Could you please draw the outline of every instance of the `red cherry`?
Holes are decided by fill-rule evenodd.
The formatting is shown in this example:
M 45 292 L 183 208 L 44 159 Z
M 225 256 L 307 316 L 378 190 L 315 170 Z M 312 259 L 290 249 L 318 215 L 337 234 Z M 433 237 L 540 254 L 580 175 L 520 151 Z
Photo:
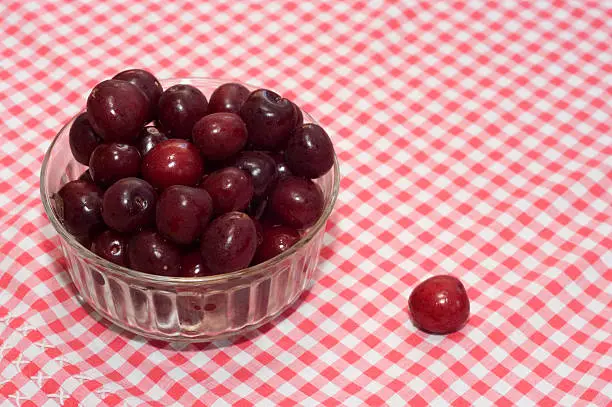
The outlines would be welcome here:
M 448 275 L 438 275 L 425 280 L 414 289 L 409 298 L 409 308 L 413 322 L 417 328 L 430 333 L 439 334 L 445 334 L 454 332 L 462 328 L 468 320 L 470 309 L 469 299 L 461 281 L 455 277 Z
M 173 185 L 179 185 L 196 186 L 202 177 L 204 165 L 197 147 L 187 140 L 179 139 L 169 139 L 159 143 L 144 156 L 141 170 L 143 178 L 156 188 L 163 189 Z

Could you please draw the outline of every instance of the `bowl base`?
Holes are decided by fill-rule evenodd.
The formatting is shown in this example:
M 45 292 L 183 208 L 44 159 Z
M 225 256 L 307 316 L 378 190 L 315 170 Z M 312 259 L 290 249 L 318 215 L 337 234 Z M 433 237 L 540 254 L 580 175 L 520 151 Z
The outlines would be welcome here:
M 283 307 L 274 313 L 267 316 L 261 320 L 253 324 L 247 325 L 237 330 L 217 335 L 188 337 L 184 335 L 173 337 L 157 335 L 140 329 L 136 327 L 131 327 L 119 322 L 108 315 L 94 308 L 92 304 L 86 301 L 79 295 L 76 296 L 82 303 L 86 305 L 102 317 L 106 321 L 125 331 L 138 335 L 148 340 L 153 340 L 162 341 L 170 343 L 204 343 L 227 339 L 248 333 L 274 320 L 287 310 L 297 304 L 300 297 L 305 293 L 307 293 L 314 284 L 314 281 L 310 281 L 303 290 L 299 292 Z

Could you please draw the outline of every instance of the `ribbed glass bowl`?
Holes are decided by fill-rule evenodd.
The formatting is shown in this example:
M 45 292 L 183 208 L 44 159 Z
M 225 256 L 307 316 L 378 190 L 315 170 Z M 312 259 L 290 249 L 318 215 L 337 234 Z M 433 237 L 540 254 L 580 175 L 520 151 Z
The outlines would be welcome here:
M 56 215 L 52 197 L 64 184 L 79 177 L 87 169 L 72 157 L 68 136 L 74 117 L 55 137 L 45 155 L 41 172 L 41 197 L 47 215 L 58 233 L 61 247 L 67 261 L 68 271 L 82 299 L 108 320 L 125 329 L 143 336 L 160 340 L 189 342 L 208 341 L 245 332 L 270 321 L 291 305 L 310 284 L 317 266 L 326 223 L 335 203 L 339 186 L 339 168 L 337 160 L 329 172 L 315 181 L 322 189 L 325 199 L 325 208 L 322 216 L 304 235 L 299 242 L 278 257 L 255 266 L 223 275 L 193 278 L 155 276 L 119 266 L 103 259 L 82 246 L 64 227 Z M 195 85 L 208 97 L 219 85 L 231 81 L 205 78 L 175 78 L 161 81 L 164 88 L 180 83 Z M 304 112 L 304 122 L 315 122 L 311 116 Z M 257 88 L 244 83 L 251 90 Z

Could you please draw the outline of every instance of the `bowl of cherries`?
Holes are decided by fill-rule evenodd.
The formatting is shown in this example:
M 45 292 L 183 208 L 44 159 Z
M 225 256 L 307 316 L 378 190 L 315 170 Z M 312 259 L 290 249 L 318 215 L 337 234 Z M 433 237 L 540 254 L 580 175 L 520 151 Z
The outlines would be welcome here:
M 311 285 L 318 262 L 326 223 L 332 211 L 339 189 L 339 166 L 331 141 L 326 131 L 294 103 L 270 90 L 225 80 L 201 78 L 158 79 L 148 71 L 133 68 L 95 85 L 87 99 L 86 108 L 61 129 L 46 152 L 41 171 L 41 195 L 46 214 L 57 231 L 69 273 L 81 299 L 119 327 L 147 337 L 171 341 L 207 341 L 245 332 L 266 323 L 287 309 Z

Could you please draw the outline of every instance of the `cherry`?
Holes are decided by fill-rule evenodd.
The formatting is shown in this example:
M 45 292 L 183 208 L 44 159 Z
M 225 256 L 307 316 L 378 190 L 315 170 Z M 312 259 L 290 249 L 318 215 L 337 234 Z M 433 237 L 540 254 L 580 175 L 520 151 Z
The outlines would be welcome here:
M 469 299 L 461 281 L 455 277 L 448 275 L 438 275 L 425 280 L 414 289 L 409 298 L 409 308 L 413 322 L 417 328 L 430 333 L 439 334 L 445 334 L 457 331 L 463 327 L 468 319 L 470 311 Z
M 195 125 L 193 129 L 193 140 L 200 150 L 201 154 L 206 158 L 216 160 L 224 159 L 235 154 L 243 148 L 247 141 L 247 130 L 245 125 L 241 118 L 237 114 L 231 113 L 214 113 L 201 118 Z
M 135 144 L 139 151 L 142 157 L 143 157 L 152 149 L 158 144 L 168 139 L 167 138 L 164 133 L 160 131 L 157 127 L 153 126 L 144 126 L 140 132 Z
M 272 157 L 265 152 L 257 151 L 243 151 L 234 158 L 234 166 L 241 169 L 251 175 L 254 189 L 254 196 L 260 197 L 267 193 L 268 189 L 276 180 L 277 174 L 276 163 Z
M 243 85 L 236 83 L 227 83 L 218 87 L 211 95 L 209 103 L 209 113 L 225 112 L 238 114 L 242 105 L 249 95 L 249 90 Z
M 128 177 L 135 177 L 140 173 L 141 156 L 136 147 L 126 144 L 112 143 L 110 144 L 101 144 L 92 152 L 89 164 L 89 171 L 92 178 L 96 183 L 103 187 L 107 187 L 120 179 Z
M 287 164 L 285 160 L 285 156 L 283 153 L 279 153 L 275 152 L 276 153 L 271 153 L 270 156 L 275 160 L 276 166 L 276 171 L 279 178 L 286 177 L 284 176 L 292 175 L 292 173 Z
M 247 267 L 251 262 L 255 253 L 257 242 L 257 236 L 255 224 L 249 216 L 240 212 L 230 212 L 220 216 L 212 221 L 208 226 L 201 239 L 201 253 L 205 263 L 209 270 L 216 274 L 232 272 Z
M 173 241 L 180 244 L 188 244 L 193 242 L 201 236 L 212 215 L 213 209 L 212 200 L 208 192 L 202 189 L 180 185 L 176 185 L 168 188 L 163 191 L 158 200 L 156 211 L 156 222 L 158 231 L 163 235 Z
M 102 205 L 102 216 L 106 225 L 119 232 L 132 232 L 154 224 L 155 214 L 156 194 L 152 186 L 144 180 L 132 177 L 119 180 L 109 187 L 104 194 Z
M 280 179 L 271 193 L 268 204 L 271 212 L 275 216 L 285 225 L 298 229 L 306 228 L 313 225 L 319 218 L 322 214 L 324 206 L 324 198 L 321 190 L 319 186 L 310 180 L 293 176 L 287 176 Z
M 184 84 L 179 84 L 166 89 L 162 94 L 159 100 L 158 107 L 158 118 L 161 125 L 168 137 L 187 139 L 191 138 L 193 128 L 196 122 L 207 114 L 208 110 L 208 103 L 205 96 L 200 90 L 193 86 Z
M 119 265 L 124 266 L 128 266 L 127 255 L 127 248 L 128 238 L 127 236 L 111 230 L 106 230 L 94 237 L 91 244 L 91 251 L 96 254 L 105 259 Z
M 180 263 L 181 257 L 179 248 L 174 244 L 156 232 L 151 230 L 145 230 L 138 233 L 131 238 L 128 244 L 128 259 L 131 268 L 146 273 L 163 276 L 178 276 L 180 272 Z
M 199 249 L 195 249 L 182 256 L 181 261 L 181 271 L 180 276 L 185 277 L 195 277 L 210 276 L 215 274 L 208 269 L 204 262 L 204 260 Z
M 82 237 L 91 234 L 103 226 L 101 211 L 103 191 L 97 185 L 84 181 L 76 180 L 69 182 L 62 187 L 54 198 L 58 216 L 68 232 L 78 237 Z
M 293 174 L 309 178 L 317 178 L 321 176 L 331 169 L 334 163 L 334 151 L 332 143 L 326 132 L 319 126 L 315 124 L 306 124 L 299 127 L 289 139 L 285 153 L 286 161 Z
M 159 99 L 163 91 L 161 84 L 153 74 L 145 70 L 139 69 L 129 69 L 121 72 L 114 76 L 113 79 L 122 80 L 129 82 L 138 87 L 146 96 L 148 100 L 148 108 L 147 117 L 145 122 L 149 122 L 155 119 L 157 111 L 157 107 Z
M 187 140 L 175 139 L 170 139 L 159 143 L 144 156 L 141 169 L 143 178 L 157 188 L 162 189 L 166 188 L 172 185 L 182 185 L 193 186 L 197 185 L 202 176 L 204 163 L 196 146 Z
M 253 196 L 253 183 L 250 176 L 243 171 L 235 167 L 227 167 L 209 174 L 202 182 L 201 188 L 205 189 L 210 195 L 212 199 L 215 214 L 220 214 L 232 211 L 241 211 L 246 209 Z
M 73 155 L 76 161 L 84 165 L 89 165 L 89 159 L 93 150 L 103 141 L 95 132 L 89 121 L 87 113 L 86 111 L 77 116 L 72 125 L 69 132 L 69 144 Z
M 269 226 L 263 225 L 262 228 L 263 229 L 261 242 L 258 246 L 254 259 L 254 264 L 258 264 L 275 257 L 288 249 L 300 240 L 300 235 L 297 230 L 284 226 Z
M 96 133 L 100 135 L 105 142 L 132 143 L 137 137 L 140 129 L 146 121 L 149 106 L 147 97 L 138 87 L 129 82 L 114 79 L 104 81 L 95 86 L 87 99 L 87 113 L 89 121 Z
M 260 89 L 251 93 L 240 109 L 240 115 L 245 123 L 248 131 L 249 141 L 253 149 L 270 150 L 274 150 L 283 147 L 294 128 L 297 122 L 296 117 L 297 113 L 292 102 L 287 99 L 282 98 L 277 94 L 269 90 L 264 89 Z

